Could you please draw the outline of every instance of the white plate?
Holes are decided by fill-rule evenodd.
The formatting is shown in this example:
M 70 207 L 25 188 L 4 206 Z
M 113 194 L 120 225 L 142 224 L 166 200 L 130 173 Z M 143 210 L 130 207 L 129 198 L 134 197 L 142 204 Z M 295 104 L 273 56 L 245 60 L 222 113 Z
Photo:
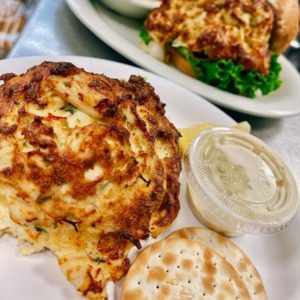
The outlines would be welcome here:
M 101 0 L 65 0 L 76 16 L 95 34 L 116 51 L 135 63 L 162 76 L 172 80 L 179 84 L 208 99 L 215 104 L 237 111 L 257 116 L 273 118 L 279 118 L 300 113 L 300 98 L 299 94 L 300 76 L 294 67 L 285 57 L 281 56 L 280 61 L 283 69 L 281 75 L 283 83 L 280 89 L 266 96 L 260 97 L 254 100 L 228 93 L 203 83 L 184 74 L 174 68 L 163 63 L 153 58 L 147 54 L 138 47 L 139 39 L 138 35 L 141 22 L 120 16 L 107 9 L 100 4 Z
M 62 56 L 64 57 L 33 57 L 5 60 L 0 61 L 0 73 L 9 72 L 21 73 L 28 68 L 45 60 L 60 61 L 69 61 L 80 67 L 84 67 L 88 71 L 103 73 L 109 76 L 127 80 L 130 74 L 139 74 L 143 76 L 154 86 L 162 101 L 166 103 L 166 112 L 171 121 L 178 127 L 183 127 L 198 122 L 212 122 L 227 125 L 235 124 L 233 120 L 213 105 L 180 86 L 167 80 L 135 67 L 109 61 L 82 57 Z M 73 287 L 66 279 L 60 270 L 55 258 L 48 252 L 35 254 L 28 257 L 22 257 L 16 253 L 16 240 L 7 236 L 0 238 L 0 300 L 70 300 L 84 299 L 75 292 Z M 276 300 L 286 299 L 291 300 L 300 300 L 300 292 L 299 278 L 300 270 L 300 237 L 298 233 L 300 225 L 300 215 L 298 214 L 290 226 L 285 230 L 275 235 L 261 236 L 245 235 L 235 240 L 249 256 L 258 269 L 264 281 L 269 295 L 269 299 Z M 198 222 L 192 214 L 186 203 L 186 181 L 181 177 L 181 189 L 180 193 L 181 209 L 177 218 L 169 230 L 163 236 L 176 229 L 188 226 L 199 226 Z M 117 295 L 119 290 L 120 282 L 116 286 L 111 283 L 108 287 L 110 299 L 118 299 Z

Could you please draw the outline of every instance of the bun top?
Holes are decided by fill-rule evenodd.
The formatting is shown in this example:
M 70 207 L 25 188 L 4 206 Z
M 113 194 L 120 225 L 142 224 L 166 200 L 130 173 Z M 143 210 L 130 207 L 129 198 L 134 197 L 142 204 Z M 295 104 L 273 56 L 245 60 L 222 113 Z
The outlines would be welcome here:
M 271 0 L 267 0 L 272 6 L 274 10 L 275 17 L 275 21 L 271 43 L 271 49 L 277 53 L 281 53 L 286 50 L 290 42 L 294 39 L 298 32 L 299 28 L 299 5 L 297 0 L 276 0 L 278 1 Z

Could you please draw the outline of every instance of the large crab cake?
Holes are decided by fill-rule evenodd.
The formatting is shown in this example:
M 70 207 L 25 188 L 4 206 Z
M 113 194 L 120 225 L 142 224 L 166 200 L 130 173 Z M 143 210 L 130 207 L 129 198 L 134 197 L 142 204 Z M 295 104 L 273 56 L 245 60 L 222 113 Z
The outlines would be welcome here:
M 151 85 L 138 76 L 131 76 L 128 81 L 113 79 L 97 74 L 89 73 L 69 63 L 44 62 L 21 75 L 7 74 L 0 76 L 4 83 L 0 87 L 0 231 L 14 235 L 22 244 L 20 250 L 25 255 L 48 248 L 57 256 L 60 266 L 67 277 L 83 295 L 90 299 L 107 299 L 105 285 L 108 280 L 117 280 L 125 274 L 130 264 L 127 254 L 132 246 L 141 247 L 140 240 L 151 236 L 155 237 L 165 230 L 176 217 L 179 209 L 178 191 L 179 187 L 180 158 L 178 148 L 178 132 L 165 116 L 164 106 Z

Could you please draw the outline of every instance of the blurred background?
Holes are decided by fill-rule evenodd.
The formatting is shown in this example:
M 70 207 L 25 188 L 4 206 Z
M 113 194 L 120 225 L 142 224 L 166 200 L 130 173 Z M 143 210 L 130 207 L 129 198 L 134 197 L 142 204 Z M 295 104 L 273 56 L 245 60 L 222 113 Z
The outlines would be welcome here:
M 11 49 L 18 38 L 27 21 L 30 17 L 38 1 L 39 0 L 0 0 L 0 58 L 4 58 L 8 53 Z
M 44 0 L 0 0 L 0 59 L 7 56 L 22 32 L 26 24 L 32 15 L 38 3 Z M 288 49 L 285 53 L 285 55 L 295 66 L 300 73 L 300 33 L 295 41 L 293 41 Z M 56 1 L 58 0 L 51 0 Z

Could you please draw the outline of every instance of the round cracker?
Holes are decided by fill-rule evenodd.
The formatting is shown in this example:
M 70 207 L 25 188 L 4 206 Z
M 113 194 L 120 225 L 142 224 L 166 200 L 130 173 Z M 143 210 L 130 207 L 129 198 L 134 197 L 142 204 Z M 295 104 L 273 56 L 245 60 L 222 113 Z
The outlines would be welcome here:
M 168 238 L 184 238 L 193 240 L 199 242 L 203 243 L 207 246 L 211 248 L 226 259 L 233 267 L 239 275 L 245 284 L 249 292 L 250 296 L 252 300 L 266 300 L 267 298 L 266 292 L 264 287 L 263 282 L 257 270 L 253 264 L 243 251 L 233 242 L 229 239 L 211 230 L 204 228 L 196 227 L 191 228 L 187 228 L 181 229 L 172 233 Z
M 149 246 L 139 254 L 129 270 L 123 282 L 121 293 L 121 300 L 130 300 L 134 299 L 145 300 L 160 300 L 164 299 L 174 300 L 197 299 L 210 300 L 214 299 L 233 300 L 246 300 L 250 299 L 249 293 L 243 282 L 230 264 L 225 259 L 210 248 L 201 243 L 186 239 L 179 239 L 165 239 Z

